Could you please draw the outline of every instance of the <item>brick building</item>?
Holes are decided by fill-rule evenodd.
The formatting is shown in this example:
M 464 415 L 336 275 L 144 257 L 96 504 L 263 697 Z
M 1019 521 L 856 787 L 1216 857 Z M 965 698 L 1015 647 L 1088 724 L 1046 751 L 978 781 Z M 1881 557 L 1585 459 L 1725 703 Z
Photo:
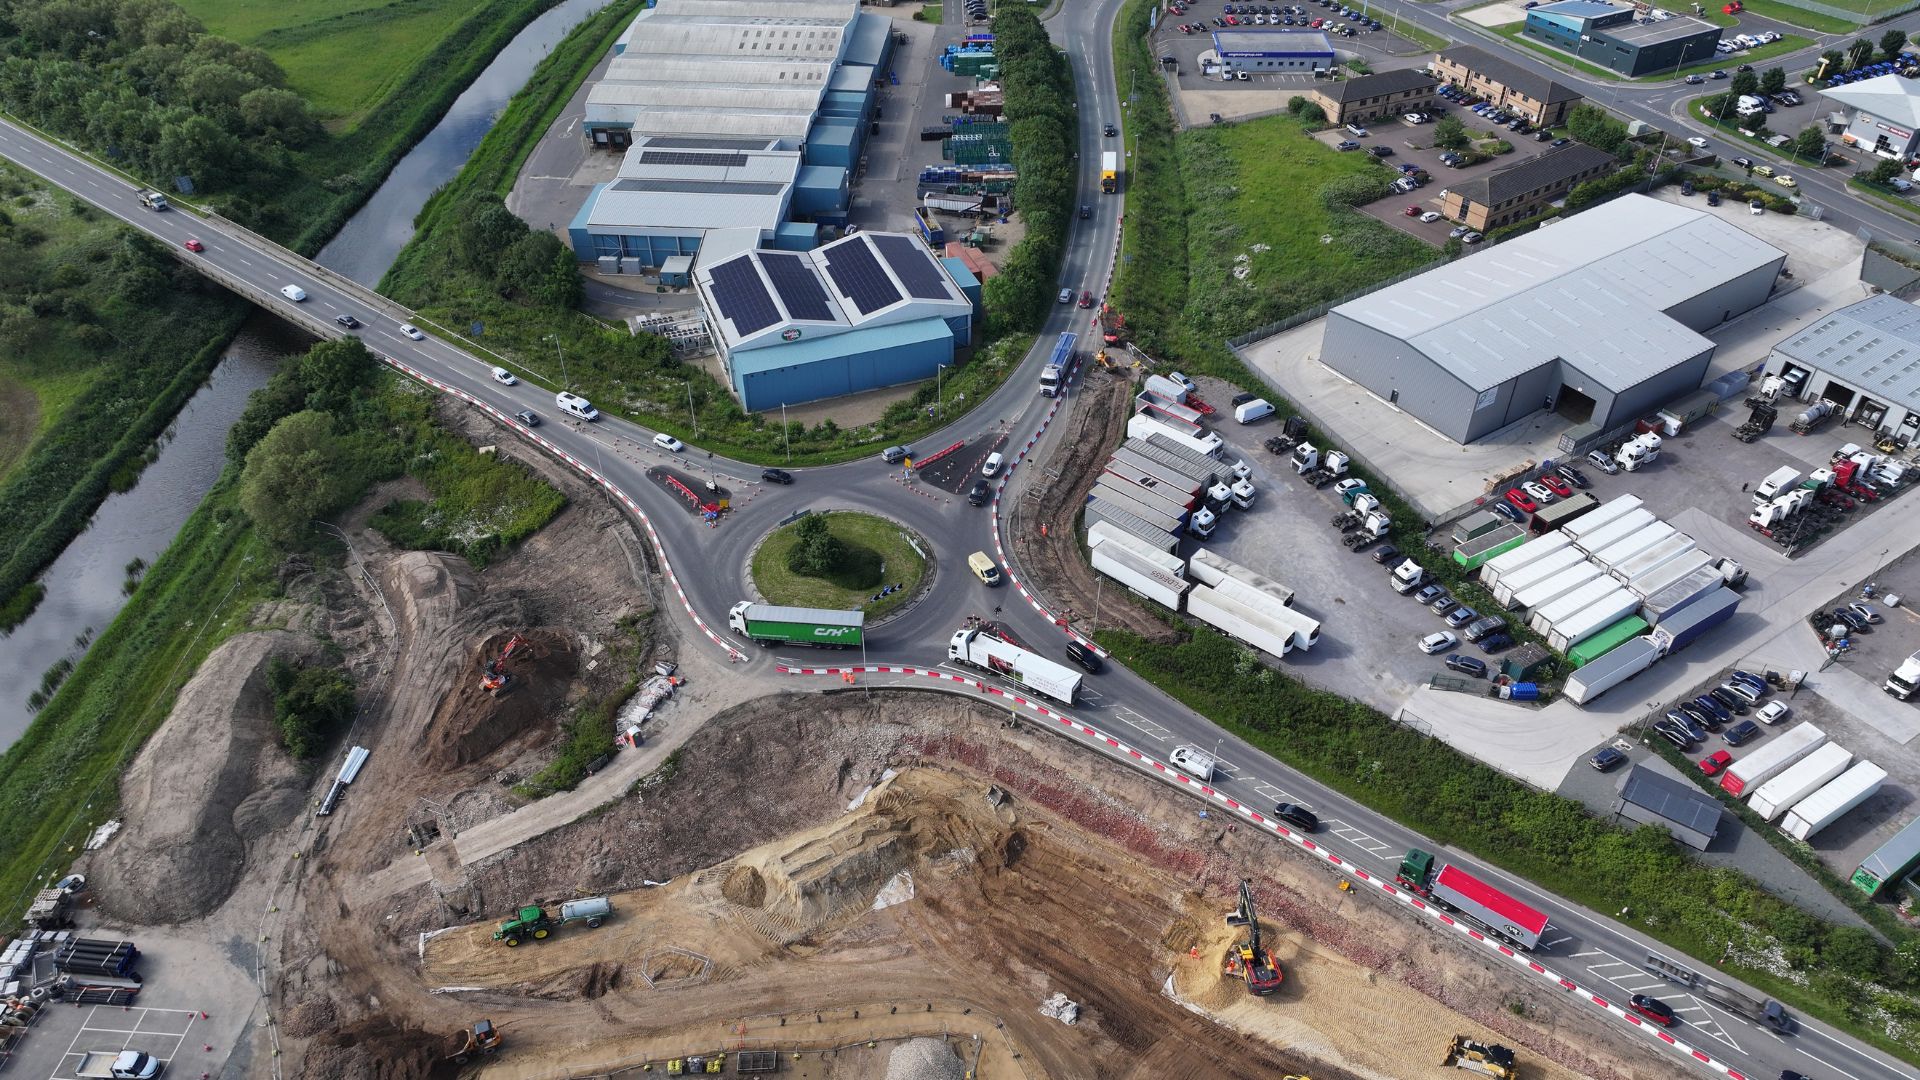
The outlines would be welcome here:
M 1339 124 L 1368 121 L 1423 110 L 1436 102 L 1437 81 L 1422 71 L 1415 69 L 1402 69 L 1327 83 L 1316 84 L 1303 95 L 1320 106 L 1332 122 Z
M 1610 153 L 1579 143 L 1572 143 L 1525 161 L 1477 176 L 1450 188 L 1442 200 L 1443 215 L 1482 232 L 1528 218 L 1582 182 L 1612 173 L 1620 164 Z
M 1533 126 L 1554 126 L 1564 123 L 1567 112 L 1584 97 L 1578 91 L 1474 46 L 1461 45 L 1437 53 L 1432 66 L 1433 75 L 1488 100 L 1497 106 L 1525 117 Z

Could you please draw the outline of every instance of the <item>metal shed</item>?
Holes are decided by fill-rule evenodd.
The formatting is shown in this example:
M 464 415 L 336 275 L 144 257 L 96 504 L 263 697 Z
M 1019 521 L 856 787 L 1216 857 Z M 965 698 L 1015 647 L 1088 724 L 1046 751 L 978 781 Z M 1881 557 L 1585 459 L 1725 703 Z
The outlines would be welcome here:
M 1667 777 L 1643 765 L 1635 765 L 1623 778 L 1615 808 L 1616 815 L 1631 821 L 1659 825 L 1665 828 L 1679 841 L 1698 850 L 1706 850 L 1716 834 L 1722 809 L 1718 801 L 1684 782 Z

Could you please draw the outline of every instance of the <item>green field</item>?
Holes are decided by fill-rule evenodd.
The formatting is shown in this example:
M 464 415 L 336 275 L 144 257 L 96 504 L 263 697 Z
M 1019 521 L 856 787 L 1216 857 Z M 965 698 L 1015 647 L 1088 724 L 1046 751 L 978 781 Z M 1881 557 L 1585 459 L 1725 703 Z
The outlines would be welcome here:
M 779 528 L 764 541 L 751 560 L 754 586 L 770 604 L 841 610 L 864 610 L 870 620 L 882 616 L 912 599 L 925 571 L 925 557 L 911 545 L 908 531 L 892 521 L 864 513 L 842 511 L 824 514 L 830 534 L 844 543 L 850 556 L 838 571 L 827 577 L 804 576 L 790 569 L 787 562 L 798 541 L 798 522 Z M 869 603 L 869 598 L 889 583 L 904 586 L 882 600 Z
M 1844 20 L 1822 13 L 1814 12 L 1777 0 L 1745 0 L 1744 7 L 1751 14 L 1806 28 L 1821 33 L 1848 33 L 1857 28 L 1861 22 Z M 1835 2 L 1834 7 L 1849 7 L 1845 2 Z
M 367 112 L 411 74 L 415 68 L 474 8 L 461 0 L 305 0 L 296 4 L 269 4 L 254 0 L 182 0 L 181 6 L 215 34 L 266 51 L 286 71 L 289 87 L 308 99 L 316 115 L 337 131 L 355 127 Z

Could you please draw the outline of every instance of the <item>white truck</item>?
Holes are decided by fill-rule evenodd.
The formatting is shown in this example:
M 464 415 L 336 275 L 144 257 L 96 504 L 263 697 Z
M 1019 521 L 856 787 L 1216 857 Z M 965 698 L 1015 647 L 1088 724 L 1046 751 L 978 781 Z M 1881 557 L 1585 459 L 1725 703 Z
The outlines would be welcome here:
M 1412 559 L 1407 559 L 1393 569 L 1390 586 L 1397 592 L 1403 595 L 1410 594 L 1425 582 L 1425 569 Z
M 159 1075 L 162 1067 L 160 1060 L 142 1051 L 129 1050 L 84 1053 L 74 1075 L 81 1078 L 108 1080 L 151 1080 Z
M 1632 472 L 1650 465 L 1658 459 L 1662 444 L 1662 439 L 1657 433 L 1647 432 L 1627 441 L 1616 453 L 1615 460 L 1625 471 Z
M 1764 505 L 1801 482 L 1803 475 L 1799 470 L 1789 466 L 1783 466 L 1771 473 L 1754 489 L 1752 494 L 1754 505 L 1759 506 Z
M 148 208 L 157 211 L 167 211 L 170 207 L 170 203 L 164 194 L 154 190 L 142 189 L 137 192 L 140 203 Z
M 1884 691 L 1901 700 L 1910 700 L 1920 685 L 1920 652 L 1916 652 L 1903 661 L 1889 676 L 1883 686 Z
M 949 641 L 949 660 L 1000 676 L 1039 695 L 1069 706 L 1075 703 L 1081 679 L 1080 673 L 1060 664 L 1045 659 L 975 627 L 958 630 Z

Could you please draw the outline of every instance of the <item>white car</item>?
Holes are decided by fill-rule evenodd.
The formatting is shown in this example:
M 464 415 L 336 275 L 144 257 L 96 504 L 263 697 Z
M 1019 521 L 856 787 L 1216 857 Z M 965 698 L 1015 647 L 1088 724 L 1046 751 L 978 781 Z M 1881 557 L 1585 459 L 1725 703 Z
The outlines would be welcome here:
M 1452 631 L 1439 631 L 1423 637 L 1418 644 L 1422 652 L 1430 655 L 1440 653 L 1458 646 L 1458 638 Z
M 684 448 L 684 444 L 676 438 L 663 432 L 655 435 L 652 441 L 655 446 L 672 453 L 680 453 Z
M 511 372 L 504 368 L 495 366 L 491 370 L 491 377 L 497 383 L 508 386 L 516 385 L 518 380 Z
M 1786 717 L 1791 711 L 1789 706 L 1783 702 L 1774 701 L 1761 706 L 1755 716 L 1763 723 L 1770 725 L 1776 724 Z
M 1528 481 L 1522 485 L 1525 492 L 1539 504 L 1544 505 L 1554 502 L 1557 498 L 1553 491 L 1537 481 Z
M 399 327 L 399 332 L 409 338 L 417 341 L 424 340 L 425 335 L 420 329 L 409 323 L 402 323 Z
M 1419 220 L 1424 223 L 1431 223 L 1442 219 L 1442 215 L 1435 211 L 1426 211 L 1419 215 Z
M 1694 136 L 1687 139 L 1688 144 L 1700 149 L 1705 149 L 1708 145 L 1708 141 L 1704 137 Z

